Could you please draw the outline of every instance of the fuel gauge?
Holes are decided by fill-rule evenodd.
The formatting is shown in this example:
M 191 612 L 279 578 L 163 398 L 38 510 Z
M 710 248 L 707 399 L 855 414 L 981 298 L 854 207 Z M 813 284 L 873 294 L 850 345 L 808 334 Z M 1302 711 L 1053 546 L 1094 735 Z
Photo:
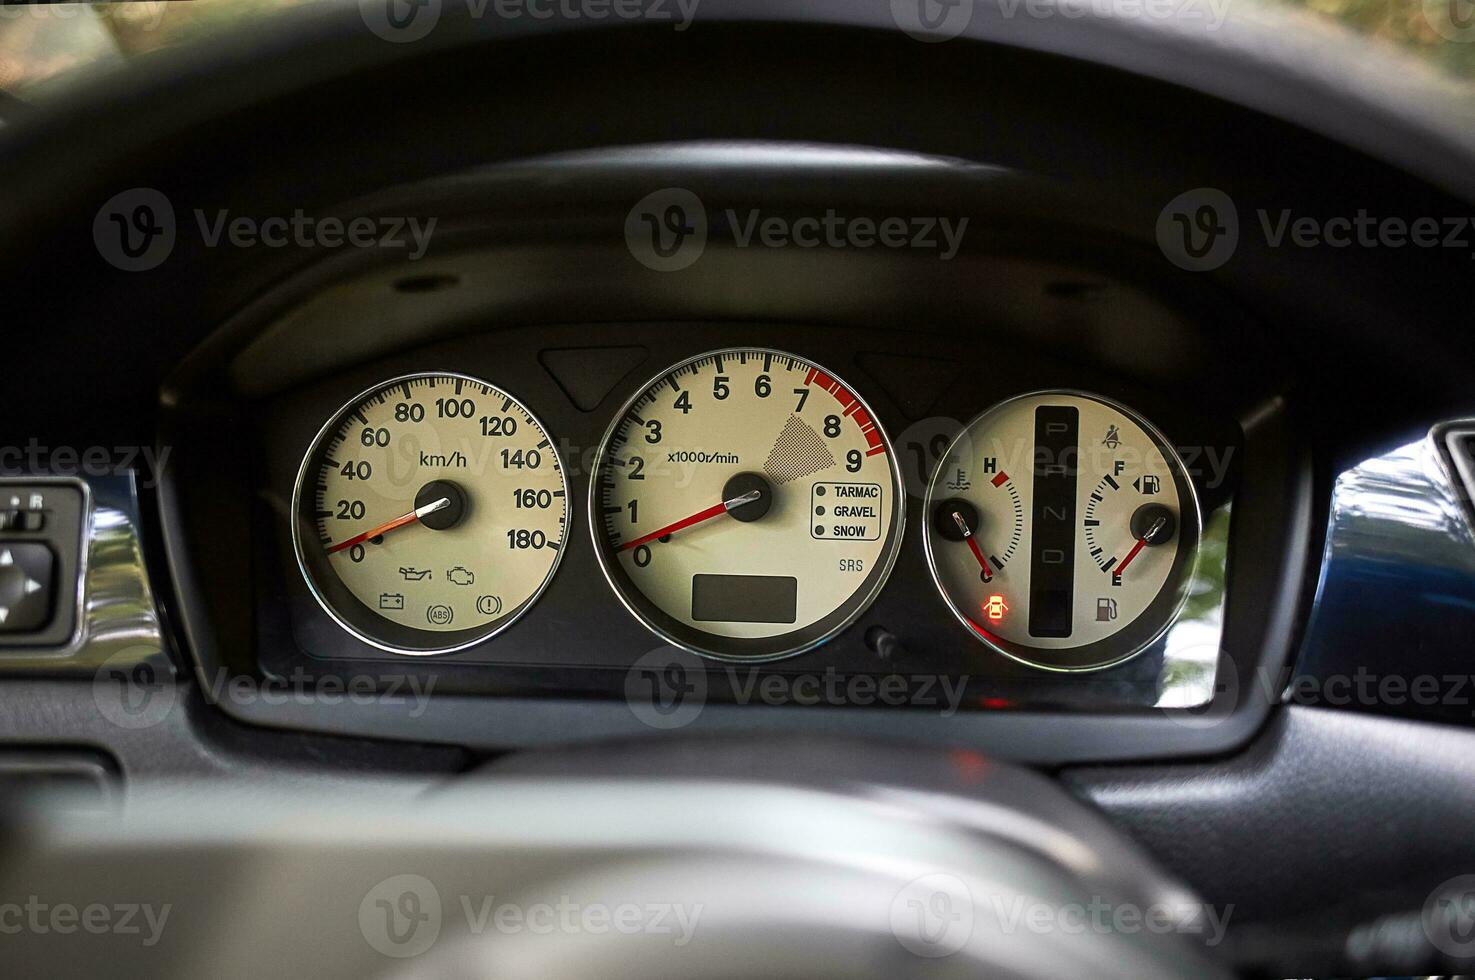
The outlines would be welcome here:
M 1165 632 L 1185 603 L 1197 555 L 1201 518 L 1195 490 L 1181 458 L 1156 428 L 1127 408 L 1098 396 L 1064 390 L 1023 395 L 995 406 L 972 421 L 947 450 L 928 488 L 924 543 L 932 575 L 953 612 L 975 637 L 1000 653 L 1041 669 L 1094 670 L 1117 664 L 1145 650 Z

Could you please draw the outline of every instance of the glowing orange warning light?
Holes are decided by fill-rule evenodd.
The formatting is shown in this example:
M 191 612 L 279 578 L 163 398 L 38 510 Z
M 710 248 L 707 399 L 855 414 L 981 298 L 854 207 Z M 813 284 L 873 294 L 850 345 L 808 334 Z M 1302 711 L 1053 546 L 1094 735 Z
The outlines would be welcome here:
M 989 596 L 983 607 L 985 614 L 990 621 L 996 622 L 1001 621 L 1008 608 L 1003 596 L 998 594 L 994 594 Z

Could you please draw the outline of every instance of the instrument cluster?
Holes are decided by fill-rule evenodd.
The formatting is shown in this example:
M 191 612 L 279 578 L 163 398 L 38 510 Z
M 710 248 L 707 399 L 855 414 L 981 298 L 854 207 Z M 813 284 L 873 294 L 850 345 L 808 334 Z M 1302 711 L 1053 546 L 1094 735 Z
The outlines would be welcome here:
M 1143 415 L 1107 396 L 1063 388 L 1030 391 L 999 400 L 932 444 L 921 468 L 920 510 L 909 527 L 909 489 L 902 456 L 865 392 L 825 364 L 768 346 L 730 346 L 664 365 L 630 388 L 587 462 L 587 494 L 578 494 L 560 447 L 569 445 L 503 380 L 439 369 L 387 378 L 354 395 L 320 425 L 297 470 L 290 511 L 292 551 L 311 597 L 336 627 L 372 648 L 392 655 L 422 657 L 493 648 L 521 620 L 533 621 L 577 534 L 586 535 L 602 577 L 626 614 L 661 641 L 712 661 L 766 664 L 816 650 L 857 623 L 886 586 L 909 533 L 919 539 L 938 603 L 915 614 L 948 616 L 977 657 L 1003 657 L 1032 671 L 1099 672 L 1152 650 L 1180 618 L 1194 588 L 1206 518 L 1190 470 L 1169 438 Z

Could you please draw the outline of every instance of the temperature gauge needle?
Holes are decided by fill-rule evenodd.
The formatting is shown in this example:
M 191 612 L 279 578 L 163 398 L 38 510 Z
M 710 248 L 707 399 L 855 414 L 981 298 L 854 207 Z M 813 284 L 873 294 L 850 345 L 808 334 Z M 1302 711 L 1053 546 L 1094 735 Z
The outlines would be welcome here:
M 619 552 L 634 549 L 655 540 L 726 514 L 734 509 L 757 501 L 763 495 L 761 490 L 753 490 L 722 502 L 650 533 L 622 544 L 615 550 Z
M 396 529 L 419 521 L 425 516 L 440 511 L 452 505 L 449 497 L 442 497 L 415 510 L 348 539 L 341 543 L 327 548 L 327 554 L 332 555 L 351 548 L 368 540 L 388 533 Z
M 1154 537 L 1166 527 L 1167 522 L 1165 518 L 1158 518 L 1134 544 L 1117 568 L 1115 573 L 1119 576 L 1125 572 L 1127 568 L 1148 543 Z
M 951 515 L 961 534 L 981 567 L 984 583 L 992 580 L 992 574 L 984 555 L 974 536 L 972 531 L 962 514 L 953 510 Z

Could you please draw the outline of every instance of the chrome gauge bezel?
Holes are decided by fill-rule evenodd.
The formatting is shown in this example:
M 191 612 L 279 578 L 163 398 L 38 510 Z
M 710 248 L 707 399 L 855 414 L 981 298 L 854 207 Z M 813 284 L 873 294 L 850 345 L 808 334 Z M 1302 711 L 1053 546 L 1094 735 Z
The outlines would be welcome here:
M 697 353 L 664 367 L 638 384 L 613 415 L 600 440 L 591 468 L 587 500 L 591 540 L 602 575 L 618 600 L 642 626 L 664 642 L 705 659 L 727 663 L 762 664 L 791 658 L 823 646 L 849 627 L 869 609 L 888 580 L 901 551 L 905 535 L 907 495 L 904 479 L 889 434 L 869 403 L 840 376 L 819 365 L 814 359 L 770 346 L 757 344 L 722 347 Z M 869 573 L 866 580 L 845 603 L 849 608 L 845 615 L 816 635 L 794 644 L 752 654 L 736 654 L 706 646 L 695 638 L 698 632 L 673 620 L 670 626 L 660 620 L 669 616 L 658 610 L 644 610 L 620 582 L 628 578 L 622 568 L 614 567 L 598 521 L 600 480 L 617 428 L 643 396 L 673 372 L 710 357 L 734 356 L 743 352 L 772 353 L 775 357 L 792 358 L 824 373 L 844 387 L 874 422 L 885 449 L 894 497 L 891 524 L 881 563 Z M 733 638 L 706 634 L 714 639 L 738 645 Z M 761 641 L 775 640 L 793 634 L 781 634 Z M 744 640 L 740 643 L 758 645 L 760 641 Z M 632 582 L 629 592 L 640 593 Z
M 1009 659 L 1035 669 L 1063 673 L 1090 673 L 1121 665 L 1151 649 L 1181 616 L 1197 576 L 1202 536 L 1202 512 L 1198 494 L 1184 460 L 1161 430 L 1133 409 L 1109 397 L 1080 389 L 1056 388 L 1024 392 L 995 403 L 969 420 L 941 455 L 928 481 L 923 513 L 923 544 L 929 575 L 948 609 L 970 636 L 989 649 Z M 1167 460 L 1183 512 L 1179 517 L 1179 548 L 1166 585 L 1142 614 L 1110 637 L 1076 647 L 1056 649 L 1030 647 L 984 634 L 957 604 L 938 570 L 931 516 L 939 500 L 938 489 L 943 470 L 955 447 L 986 417 L 1025 399 L 1065 396 L 1092 400 L 1121 413 L 1144 431 Z M 1110 650 L 1112 655 L 1093 658 L 1088 655 L 1094 650 Z M 1141 629 L 1134 629 L 1138 623 L 1147 624 Z M 1192 541 L 1185 540 L 1191 530 Z
M 403 656 L 431 657 L 457 653 L 486 642 L 514 625 L 537 603 L 552 582 L 568 549 L 575 516 L 568 471 L 551 431 L 528 405 L 502 386 L 473 375 L 452 371 L 428 369 L 399 375 L 374 384 L 345 401 L 319 429 L 304 454 L 294 483 L 289 521 L 296 565 L 319 608 L 339 627 L 358 640 L 378 650 Z M 360 606 L 365 622 L 386 624 L 401 630 L 412 629 L 385 621 L 342 586 L 342 595 L 331 598 L 324 593 L 330 587 L 320 584 L 311 569 L 318 563 L 309 560 L 305 552 L 304 525 L 311 526 L 304 513 L 305 489 L 316 459 L 325 441 L 338 430 L 344 419 L 374 395 L 398 385 L 427 377 L 466 381 L 491 389 L 510 401 L 529 417 L 549 440 L 548 452 L 556 459 L 566 502 L 563 539 L 545 576 L 530 596 L 517 608 L 488 627 L 441 633 L 425 630 L 415 630 L 428 636 L 453 637 L 450 643 L 416 648 L 384 639 L 340 612 L 335 603 Z

